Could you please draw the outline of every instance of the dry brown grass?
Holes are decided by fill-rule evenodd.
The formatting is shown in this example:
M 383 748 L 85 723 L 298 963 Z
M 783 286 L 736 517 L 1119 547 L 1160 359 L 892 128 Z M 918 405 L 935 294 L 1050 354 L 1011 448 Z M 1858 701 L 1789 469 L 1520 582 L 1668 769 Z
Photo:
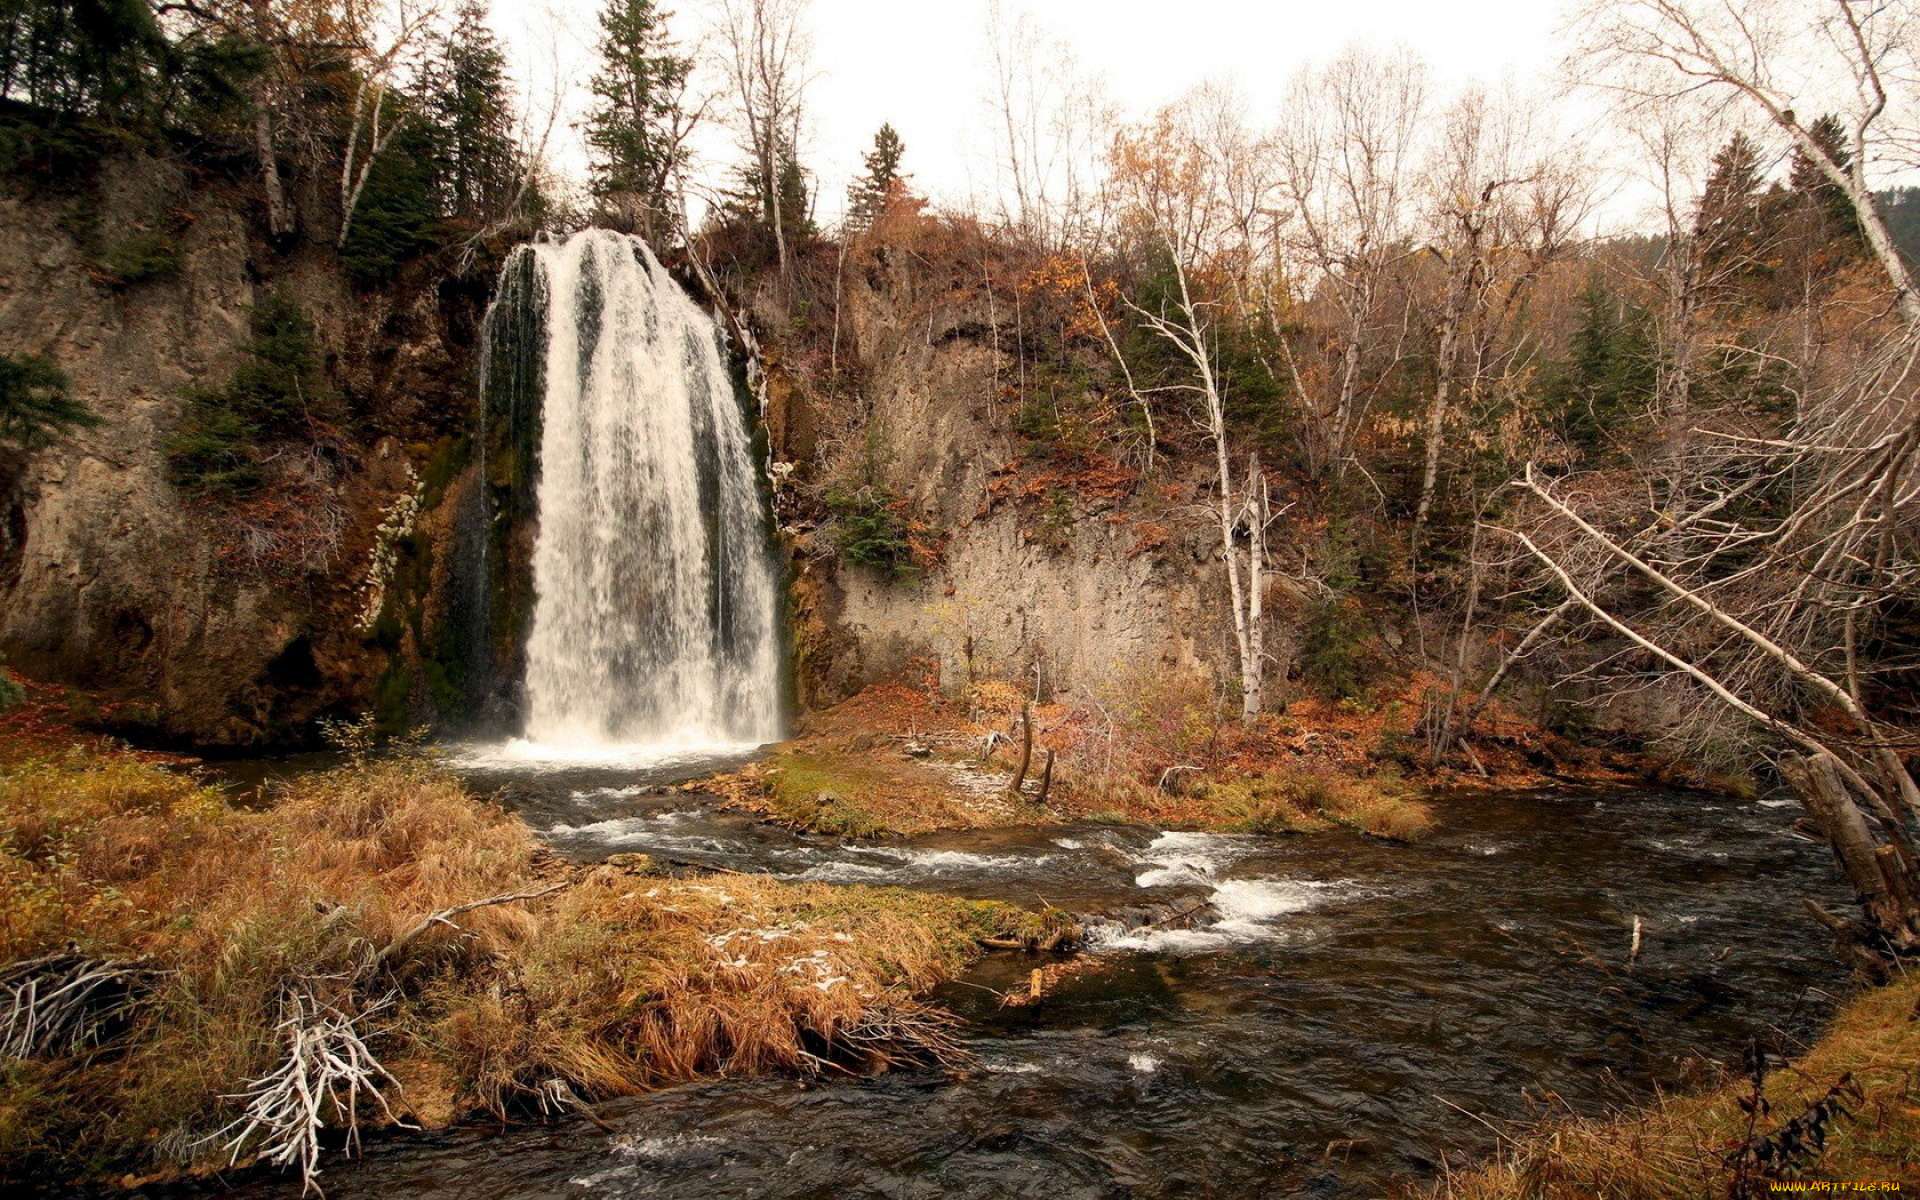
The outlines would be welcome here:
M 1706 1095 L 1663 1098 L 1642 1112 L 1600 1121 L 1572 1120 L 1515 1132 L 1490 1165 L 1453 1174 L 1427 1194 L 1430 1200 L 1680 1200 L 1768 1195 L 1770 1180 L 1871 1181 L 1920 1186 L 1920 976 L 1910 976 L 1893 985 L 1868 992 L 1848 1004 L 1813 1047 L 1790 1066 L 1765 1077 L 1763 1115 L 1754 1120 L 1742 1105 L 1754 1095 L 1751 1082 L 1733 1083 Z M 1824 1097 L 1846 1076 L 1860 1090 L 1859 1098 L 1847 1104 L 1853 1115 L 1827 1125 L 1824 1149 L 1789 1172 L 1763 1173 L 1750 1165 L 1744 1174 L 1736 1165 L 1742 1145 L 1773 1135 Z
M 340 1002 L 365 1007 L 391 993 L 397 1002 L 374 1022 L 368 1041 L 402 1085 L 394 1107 L 434 1121 L 483 1107 L 504 1115 L 567 1093 L 592 1099 L 712 1071 L 863 1070 L 942 1057 L 953 1048 L 943 1019 L 912 999 L 1014 922 L 999 906 L 871 889 L 788 885 L 740 876 L 677 880 L 555 863 L 517 818 L 467 795 L 457 781 L 416 760 L 366 764 L 300 779 L 263 812 L 235 811 L 214 791 L 156 766 L 115 757 L 77 755 L 0 768 L 0 965 L 73 945 L 98 959 L 141 962 L 159 972 L 130 1024 L 102 1045 L 61 1059 L 0 1065 L 0 1181 L 205 1168 L 226 1155 L 209 1136 L 236 1115 L 232 1096 L 276 1059 L 274 1027 L 289 987 L 315 985 Z M 412 940 L 384 963 L 376 955 L 431 912 L 556 880 L 572 886 L 536 901 L 478 909 Z

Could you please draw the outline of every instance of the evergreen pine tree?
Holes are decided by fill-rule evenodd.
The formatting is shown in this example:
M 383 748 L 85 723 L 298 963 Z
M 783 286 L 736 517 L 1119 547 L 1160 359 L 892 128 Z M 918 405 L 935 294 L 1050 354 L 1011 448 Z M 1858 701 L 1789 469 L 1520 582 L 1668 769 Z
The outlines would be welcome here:
M 1546 411 L 1568 446 L 1587 457 L 1603 454 L 1638 408 L 1654 392 L 1656 355 L 1646 321 L 1639 313 L 1624 311 L 1617 298 L 1597 273 L 1591 276 L 1577 298 L 1578 320 L 1565 358 L 1551 367 L 1546 375 L 1544 395 Z
M 11 0 L 0 7 L 0 95 L 69 117 L 100 117 L 124 122 L 149 116 L 158 78 L 173 66 L 170 48 L 146 0 Z
M 643 231 L 652 237 L 663 231 L 673 178 L 684 157 L 683 139 L 687 123 L 680 101 L 693 62 L 673 52 L 665 28 L 669 15 L 658 10 L 653 0 L 608 0 L 601 14 L 600 69 L 590 84 L 596 101 L 587 121 L 586 140 L 593 151 L 592 182 L 595 195 L 604 201 L 636 204 Z
M 1696 253 L 1711 282 L 1750 295 L 1765 288 L 1774 266 L 1775 237 L 1781 208 L 1778 195 L 1769 195 L 1761 172 L 1759 147 L 1743 133 L 1736 133 L 1713 158 L 1713 170 L 1704 187 L 1695 218 Z
M 442 36 L 423 83 L 425 115 L 436 132 L 435 161 L 448 215 L 466 224 L 482 224 L 506 215 L 521 169 L 504 54 L 489 26 L 485 0 L 460 0 L 450 29 Z
M 783 140 L 780 147 L 778 178 L 780 209 L 789 245 L 797 245 L 814 236 L 818 231 L 812 219 L 812 195 L 806 172 L 799 164 L 794 146 L 789 140 Z
M 101 420 L 71 396 L 70 378 L 51 359 L 40 355 L 0 355 L 0 445 L 30 450 L 44 444 L 64 428 L 96 426 Z
M 1796 147 L 1791 161 L 1789 189 L 1802 210 L 1809 211 L 1821 227 L 1819 231 L 1827 239 L 1846 239 L 1857 249 L 1864 249 L 1864 240 L 1851 204 L 1844 191 L 1834 183 L 1804 150 Z M 1844 170 L 1850 165 L 1851 156 L 1846 147 L 1845 131 L 1838 117 L 1830 114 L 1818 118 L 1807 131 L 1832 162 Z
M 855 230 L 866 230 L 904 197 L 906 178 L 899 170 L 905 144 L 890 124 L 883 124 L 875 136 L 873 149 L 863 156 L 865 172 L 851 183 L 848 190 L 848 225 Z

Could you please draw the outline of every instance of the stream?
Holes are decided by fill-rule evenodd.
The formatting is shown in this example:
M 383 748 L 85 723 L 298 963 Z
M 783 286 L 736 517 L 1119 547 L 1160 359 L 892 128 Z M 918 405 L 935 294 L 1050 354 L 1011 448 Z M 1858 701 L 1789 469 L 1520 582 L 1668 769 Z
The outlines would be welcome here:
M 672 760 L 642 768 L 532 772 L 501 763 L 470 765 L 474 783 L 500 791 L 562 853 L 585 861 L 628 852 L 801 880 L 908 886 L 1096 914 L 1210 903 L 1196 928 L 1096 926 L 1087 954 L 1096 962 L 1030 1007 L 1001 1008 L 995 992 L 1021 988 L 1038 957 L 998 952 L 935 997 L 966 1017 L 977 1067 L 954 1075 L 911 1073 L 811 1084 L 785 1078 L 712 1080 L 600 1106 L 613 1135 L 576 1120 L 506 1131 L 476 1126 L 368 1148 L 363 1164 L 332 1166 L 323 1177 L 329 1197 L 945 1197 L 1374 1196 L 1490 1151 L 1500 1122 L 1561 1113 L 1599 1114 L 1737 1067 L 1751 1038 L 1785 1049 L 1815 1035 L 1842 980 L 1799 897 L 1845 904 L 1823 848 L 1792 835 L 1788 805 L 1647 790 L 1438 798 L 1438 832 L 1413 846 L 1345 834 L 1273 838 L 1103 826 L 973 831 L 863 844 L 806 836 L 701 807 L 700 796 L 659 786 L 721 765 Z M 243 1194 L 292 1197 L 298 1184 L 261 1181 Z M 1641 955 L 1628 964 L 1635 917 L 1643 926 Z

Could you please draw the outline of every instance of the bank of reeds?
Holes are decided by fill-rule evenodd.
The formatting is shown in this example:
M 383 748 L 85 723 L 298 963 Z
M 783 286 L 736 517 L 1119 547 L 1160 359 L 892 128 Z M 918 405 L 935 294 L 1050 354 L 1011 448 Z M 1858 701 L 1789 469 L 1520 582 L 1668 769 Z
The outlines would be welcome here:
M 867 1071 L 898 1063 L 941 1063 L 958 1053 L 948 1022 L 913 997 L 963 966 L 979 942 L 1018 924 L 998 906 L 888 890 L 786 884 L 738 874 L 666 879 L 641 866 L 577 868 L 552 860 L 518 818 L 468 795 L 457 780 L 420 761 L 368 762 L 294 781 L 258 812 L 235 809 L 216 791 L 160 767 L 109 756 L 77 755 L 0 767 L 0 1181 L 95 1179 L 205 1169 L 339 1138 L 353 1106 L 359 1120 L 439 1124 L 480 1109 L 504 1116 L 561 1109 L 715 1071 Z M 261 1097 L 275 1082 L 321 1092 L 317 1124 L 302 1130 Z M 344 1073 L 331 1067 L 365 1050 L 375 1066 Z
M 1865 992 L 1845 1006 L 1820 1040 L 1791 1063 L 1701 1095 L 1664 1097 L 1640 1111 L 1602 1120 L 1571 1119 L 1513 1131 L 1490 1164 L 1453 1173 L 1428 1193 L 1427 1200 L 1689 1200 L 1792 1195 L 1796 1184 L 1848 1182 L 1864 1186 L 1803 1189 L 1814 1192 L 1914 1190 L 1920 1187 L 1920 976 L 1908 976 L 1889 986 Z

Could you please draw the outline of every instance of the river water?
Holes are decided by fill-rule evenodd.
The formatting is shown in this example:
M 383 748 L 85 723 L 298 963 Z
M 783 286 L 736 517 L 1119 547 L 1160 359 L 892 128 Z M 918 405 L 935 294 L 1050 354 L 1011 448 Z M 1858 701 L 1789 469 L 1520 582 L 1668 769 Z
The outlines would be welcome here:
M 1194 834 L 1109 826 L 954 833 L 877 844 L 811 838 L 700 807 L 697 796 L 656 787 L 689 767 L 681 762 L 639 776 L 602 771 L 489 776 L 562 853 L 587 860 L 625 852 L 802 879 L 926 888 L 1095 914 L 1210 902 L 1195 929 L 1097 927 L 1086 969 L 1030 1007 L 1001 1007 L 996 992 L 1020 989 L 1039 957 L 997 953 L 937 997 L 968 1019 L 974 1069 L 806 1084 L 790 1079 L 720 1079 L 601 1106 L 613 1135 L 577 1121 L 505 1131 L 477 1127 L 369 1148 L 365 1162 L 326 1171 L 329 1197 L 946 1197 L 1373 1196 L 1491 1150 L 1494 1124 L 1559 1112 L 1599 1113 L 1736 1068 L 1753 1038 L 1779 1051 L 1815 1034 L 1842 985 L 1820 935 L 1798 911 L 1801 895 L 1844 904 L 1822 848 L 1793 836 L 1787 806 L 1656 791 L 1440 798 L 1440 832 L 1416 846 L 1345 834 L 1284 838 Z M 1643 927 L 1641 955 L 1628 963 L 1635 917 Z M 260 1183 L 252 1195 L 293 1195 L 285 1184 Z

